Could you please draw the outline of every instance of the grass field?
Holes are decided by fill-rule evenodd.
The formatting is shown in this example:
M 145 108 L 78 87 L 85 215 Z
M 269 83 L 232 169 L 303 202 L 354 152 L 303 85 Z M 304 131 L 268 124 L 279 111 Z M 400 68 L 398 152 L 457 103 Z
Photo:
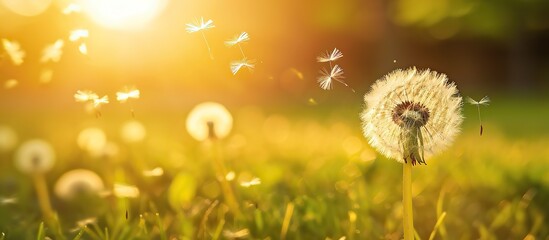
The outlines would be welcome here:
M 43 239 L 43 235 L 55 239 L 152 239 L 400 239 L 402 235 L 402 164 L 382 157 L 369 146 L 362 135 L 359 118 L 362 102 L 359 95 L 358 101 L 315 105 L 299 104 L 226 106 L 234 117 L 234 126 L 230 135 L 215 145 L 196 142 L 185 130 L 185 119 L 191 108 L 165 110 L 137 106 L 135 119 L 126 111 L 105 111 L 100 119 L 81 112 L 58 109 L 47 112 L 11 108 L 2 110 L 1 124 L 12 128 L 19 134 L 19 142 L 36 137 L 47 140 L 54 146 L 57 158 L 54 168 L 45 174 L 53 209 L 57 214 L 61 228 L 60 233 L 43 222 L 31 177 L 16 170 L 13 163 L 15 148 L 0 153 L 0 225 L 1 239 Z M 491 106 L 482 109 L 484 134 L 480 137 L 476 107 L 464 105 L 465 121 L 462 132 L 453 146 L 442 154 L 427 160 L 427 165 L 415 167 L 413 171 L 414 216 L 415 228 L 420 239 L 453 239 L 549 239 L 549 124 L 548 98 L 493 96 Z M 120 198 L 106 194 L 79 194 L 71 201 L 61 199 L 53 193 L 55 183 L 63 173 L 76 168 L 91 169 L 101 177 L 107 190 L 112 190 L 115 182 L 137 186 L 141 192 L 137 198 Z M 76 140 L 79 132 L 88 127 L 98 127 L 105 131 L 108 141 L 116 144 L 118 152 L 93 156 L 78 147 Z M 234 178 L 228 177 L 241 213 L 237 215 L 225 204 L 226 194 L 216 181 L 214 159 L 221 159 L 228 171 L 234 172 Z M 120 136 L 120 128 L 127 120 L 137 120 L 146 127 L 147 135 L 142 142 L 126 143 Z M 143 172 L 158 167 L 163 169 L 162 176 L 144 176 Z M 79 220 L 94 218 L 85 228 L 78 225 Z M 260 185 L 242 186 L 251 183 L 254 178 L 260 179 Z

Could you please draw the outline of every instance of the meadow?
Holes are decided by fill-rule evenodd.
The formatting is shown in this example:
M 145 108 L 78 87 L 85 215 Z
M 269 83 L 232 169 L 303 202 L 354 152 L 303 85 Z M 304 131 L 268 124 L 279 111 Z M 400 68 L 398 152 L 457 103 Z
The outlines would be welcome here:
M 55 167 L 45 174 L 53 208 L 58 217 L 61 229 L 54 229 L 43 222 L 31 178 L 14 167 L 14 148 L 1 152 L 0 183 L 0 225 L 1 239 L 42 239 L 47 236 L 53 239 L 387 239 L 400 239 L 402 235 L 401 164 L 381 156 L 369 146 L 362 134 L 359 114 L 362 109 L 361 93 L 353 98 L 321 104 L 267 104 L 263 105 L 235 104 L 226 106 L 234 118 L 234 126 L 230 134 L 215 146 L 191 138 L 185 127 L 185 120 L 192 106 L 169 110 L 136 106 L 135 118 L 127 111 L 104 110 L 100 119 L 81 111 L 69 112 L 55 109 L 52 113 L 36 115 L 36 111 L 11 109 L 11 114 L 3 115 L 2 122 L 17 132 L 19 140 L 39 137 L 53 144 L 56 154 Z M 482 109 L 484 132 L 480 137 L 476 107 L 464 105 L 465 121 L 462 132 L 449 149 L 413 169 L 414 216 L 417 239 L 549 239 L 548 217 L 549 213 L 549 164 L 549 126 L 549 110 L 544 107 L 548 99 L 520 96 L 497 95 L 492 97 L 492 105 Z M 76 197 L 66 201 L 53 193 L 56 182 L 64 172 L 79 168 L 91 170 L 101 177 L 108 194 L 76 191 Z M 114 148 L 101 154 L 91 154 L 76 143 L 79 132 L 90 127 L 101 128 Z M 226 176 L 240 209 L 241 214 L 235 214 L 226 203 L 226 198 L 216 179 L 213 161 L 216 157 L 221 159 L 231 176 Z M 119 133 L 125 121 L 138 121 L 146 128 L 146 136 L 141 141 L 127 142 Z M 111 193 L 116 183 L 122 183 L 139 188 L 138 197 L 117 197 Z M 162 174 L 143 174 L 155 168 L 162 168 Z

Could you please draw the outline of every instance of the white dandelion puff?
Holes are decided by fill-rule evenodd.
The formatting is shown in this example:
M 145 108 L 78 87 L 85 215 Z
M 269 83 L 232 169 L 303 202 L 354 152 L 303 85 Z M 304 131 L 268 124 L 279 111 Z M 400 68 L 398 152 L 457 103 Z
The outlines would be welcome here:
M 478 113 L 480 125 L 480 134 L 482 137 L 483 131 L 483 127 L 481 118 L 480 107 L 481 105 L 486 106 L 488 106 L 490 102 L 490 98 L 488 96 L 484 96 L 480 101 L 477 101 L 473 99 L 470 97 L 466 97 L 466 100 L 469 104 L 478 106 L 477 107 Z
M 45 63 L 50 61 L 52 62 L 56 62 L 60 61 L 63 52 L 62 50 L 64 45 L 64 41 L 62 39 L 58 39 L 57 41 L 52 44 L 46 46 L 43 51 L 41 57 L 40 62 Z
M 343 76 L 343 70 L 340 66 L 336 65 L 329 70 L 324 69 L 320 71 L 321 75 L 317 80 L 317 81 L 322 89 L 327 90 L 331 90 L 333 81 L 336 81 L 348 87 L 348 85 L 342 80 Z
M 327 51 L 321 55 L 317 57 L 317 62 L 332 62 L 338 60 L 338 59 L 343 57 L 343 55 L 341 51 L 336 48 L 335 47 L 332 51 L 332 52 Z
M 81 43 L 78 48 L 79 52 L 83 54 L 83 55 L 87 55 L 88 54 L 88 50 L 87 45 L 86 43 Z
M 2 39 L 2 44 L 4 48 L 11 60 L 13 64 L 17 66 L 22 64 L 23 62 L 23 58 L 25 57 L 26 53 L 21 48 L 20 44 L 16 41 L 11 41 L 7 39 Z
M 104 95 L 106 96 L 100 97 L 102 98 L 97 98 L 93 99 L 93 104 L 95 108 L 97 108 L 101 106 L 102 105 L 109 103 L 108 96 Z
M 195 20 L 195 23 L 187 23 L 186 26 L 186 31 L 189 33 L 201 32 L 203 38 L 207 47 L 210 57 L 212 60 L 214 59 L 212 54 L 211 49 L 207 40 L 204 33 L 205 30 L 210 29 L 215 27 L 213 24 L 213 20 L 210 19 L 205 22 L 203 17 L 199 20 L 201 21 Z
M 87 90 L 77 90 L 77 91 L 74 95 L 75 100 L 78 102 L 82 102 L 91 101 L 94 99 L 98 98 L 98 95 L 95 93 L 91 91 Z
M 361 116 L 363 123 L 363 131 L 371 146 L 387 157 L 404 163 L 411 159 L 412 166 L 419 162 L 425 164 L 425 159 L 441 151 L 449 146 L 458 133 L 463 118 L 461 112 L 462 100 L 454 83 L 449 83 L 446 75 L 429 70 L 418 71 L 415 67 L 404 70 L 395 70 L 374 83 L 371 90 L 364 96 L 366 107 Z
M 125 102 L 130 99 L 138 99 L 140 96 L 140 90 L 132 87 L 133 88 L 126 87 L 125 89 L 120 91 L 116 93 L 117 99 L 117 101 L 120 101 L 121 103 Z
M 64 200 L 69 201 L 80 195 L 97 195 L 103 191 L 104 191 L 104 185 L 101 177 L 94 172 L 89 170 L 83 169 L 74 169 L 63 174 L 57 181 L 54 187 L 54 192 L 59 198 Z
M 55 160 L 55 152 L 52 146 L 47 142 L 43 140 L 39 139 L 33 139 L 25 142 L 20 146 L 15 154 L 15 166 L 21 171 L 27 173 L 41 173 L 45 172 L 49 170 L 53 167 Z
M 114 185 L 114 189 L 113 191 L 115 196 L 119 198 L 136 198 L 139 196 L 140 192 L 138 188 L 136 186 L 118 183 L 115 183 Z
M 205 102 L 194 107 L 189 114 L 186 121 L 186 129 L 193 138 L 199 141 L 203 141 L 209 139 L 220 139 L 226 137 L 231 131 L 233 123 L 233 118 L 229 111 L 221 104 L 213 102 Z

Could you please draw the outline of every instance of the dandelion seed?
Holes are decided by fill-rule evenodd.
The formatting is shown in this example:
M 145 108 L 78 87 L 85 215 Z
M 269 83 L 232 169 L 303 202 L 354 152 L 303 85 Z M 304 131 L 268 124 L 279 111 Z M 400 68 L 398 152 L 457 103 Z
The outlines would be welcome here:
M 54 191 L 57 196 L 61 199 L 68 201 L 72 200 L 79 195 L 83 195 L 98 194 L 104 190 L 104 185 L 102 179 L 94 172 L 89 170 L 83 169 L 74 169 L 63 174 L 57 181 L 54 187 Z
M 242 229 L 235 232 L 228 230 L 224 230 L 223 233 L 224 237 L 228 239 L 237 239 L 247 237 L 249 234 L 250 233 L 248 229 L 244 228 L 246 229 Z
M 160 167 L 156 167 L 156 168 L 149 170 L 145 170 L 143 171 L 143 175 L 146 177 L 155 177 L 162 176 L 164 174 L 164 170 Z
M 250 40 L 249 36 L 247 32 L 242 32 L 241 34 L 236 36 L 232 39 L 225 41 L 225 44 L 228 46 L 233 46 Z
M 332 62 L 338 60 L 338 59 L 343 57 L 343 55 L 337 48 L 333 48 L 335 49 L 331 52 L 327 51 L 322 55 L 317 57 L 317 62 Z
M 370 144 L 386 157 L 391 158 L 403 163 L 411 159 L 412 165 L 425 163 L 425 158 L 433 155 L 450 145 L 452 141 L 459 131 L 459 127 L 462 122 L 461 108 L 462 100 L 454 83 L 449 83 L 446 75 L 429 70 L 419 71 L 414 68 L 404 70 L 396 70 L 388 74 L 374 84 L 370 92 L 365 95 L 366 108 L 361 115 L 364 133 Z
M 321 75 L 317 80 L 317 81 L 320 85 L 321 88 L 325 90 L 330 90 L 332 87 L 332 81 L 337 81 L 348 87 L 346 83 L 341 80 L 343 77 L 343 72 L 342 68 L 337 65 L 334 66 L 334 67 L 329 70 L 329 71 L 325 69 L 321 70 Z
M 80 13 L 82 11 L 82 7 L 79 5 L 74 3 L 70 3 L 67 7 L 64 8 L 62 12 L 63 14 L 68 15 L 72 13 Z
M 87 90 L 77 90 L 77 91 L 74 95 L 75 100 L 78 102 L 94 101 L 92 100 L 98 98 L 98 95 L 95 93 L 91 91 Z
M 235 61 L 231 62 L 231 66 L 230 66 L 232 74 L 235 75 L 236 75 L 241 68 L 248 68 L 249 70 L 253 70 L 255 66 L 254 61 L 243 59 L 244 60 Z
M 132 87 L 125 87 L 125 89 L 120 91 L 116 93 L 117 99 L 117 101 L 120 101 L 121 103 L 125 102 L 130 99 L 138 99 L 140 96 L 140 90 L 137 89 Z
M 469 104 L 478 106 L 477 107 L 478 113 L 480 125 L 480 134 L 482 137 L 483 131 L 483 127 L 481 117 L 480 109 L 480 105 L 487 106 L 489 105 L 490 101 L 490 100 L 488 96 L 484 96 L 480 101 L 476 101 L 470 97 L 466 97 L 466 100 Z
M 214 28 L 213 22 L 211 19 L 204 22 L 204 18 L 201 18 L 199 23 L 198 20 L 195 20 L 195 23 L 190 23 L 186 24 L 186 31 L 189 33 L 201 32 L 202 35 L 207 47 L 210 57 L 212 60 L 214 59 L 208 42 L 205 36 L 204 31 L 211 28 Z
M 203 141 L 209 139 L 220 139 L 226 137 L 230 132 L 232 128 L 233 120 L 232 116 L 228 110 L 221 104 L 213 102 L 205 102 L 194 107 L 189 114 L 186 121 L 186 129 L 193 138 L 199 141 Z
M 138 188 L 135 186 L 117 183 L 115 183 L 114 186 L 114 195 L 119 198 L 134 198 L 138 197 L 140 192 Z
M 4 82 L 4 88 L 7 89 L 11 89 L 15 87 L 19 84 L 18 80 L 14 79 L 9 79 Z
M 100 97 L 102 98 L 97 98 L 93 99 L 93 104 L 95 108 L 99 108 L 100 106 L 101 105 L 109 103 L 108 96 L 104 95 L 106 96 Z
M 57 41 L 52 44 L 45 47 L 42 53 L 42 58 L 41 56 L 40 62 L 45 63 L 50 61 L 54 62 L 58 62 L 61 58 L 63 52 L 62 49 L 64 45 L 64 41 L 62 39 L 58 39 Z
M 261 184 L 261 179 L 260 179 L 256 177 L 257 178 L 254 178 L 249 181 L 244 181 L 240 182 L 240 185 L 243 187 L 248 187 L 246 188 L 253 186 Z
M 7 39 L 2 39 L 2 42 L 3 46 L 11 60 L 14 65 L 18 66 L 22 64 L 23 62 L 23 58 L 25 57 L 26 53 L 21 49 L 20 44 L 16 41 L 11 41 Z
M 75 42 L 83 38 L 88 38 L 89 36 L 89 31 L 86 29 L 76 29 L 72 31 L 71 32 L 69 37 L 69 41 L 74 42 Z

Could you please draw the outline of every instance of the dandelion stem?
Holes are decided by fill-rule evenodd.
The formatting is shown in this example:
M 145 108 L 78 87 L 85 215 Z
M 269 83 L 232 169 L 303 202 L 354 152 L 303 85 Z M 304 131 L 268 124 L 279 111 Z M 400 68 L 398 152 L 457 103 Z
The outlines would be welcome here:
M 287 234 L 294 209 L 294 204 L 291 202 L 287 204 L 287 207 L 285 213 L 282 227 L 281 232 L 281 239 L 284 240 L 286 239 Z
M 201 32 L 202 35 L 207 47 L 211 60 L 214 60 L 214 58 L 212 54 L 211 49 L 207 40 L 205 36 L 204 32 Z
M 51 207 L 48 191 L 45 179 L 44 178 L 43 174 L 39 173 L 35 173 L 33 177 L 34 182 L 37 194 L 39 205 L 46 222 L 51 224 L 54 221 L 53 216 L 54 216 L 53 211 Z
M 234 214 L 240 218 L 241 214 L 238 203 L 234 194 L 231 186 L 225 177 L 227 173 L 225 166 L 221 157 L 219 142 L 217 139 L 213 139 L 213 145 L 214 157 L 213 155 L 214 166 L 218 181 L 220 182 L 220 186 L 222 190 L 224 197 L 226 203 Z
M 408 161 L 403 164 L 403 216 L 404 236 L 404 240 L 413 240 L 414 238 L 413 216 L 412 201 L 412 161 Z

